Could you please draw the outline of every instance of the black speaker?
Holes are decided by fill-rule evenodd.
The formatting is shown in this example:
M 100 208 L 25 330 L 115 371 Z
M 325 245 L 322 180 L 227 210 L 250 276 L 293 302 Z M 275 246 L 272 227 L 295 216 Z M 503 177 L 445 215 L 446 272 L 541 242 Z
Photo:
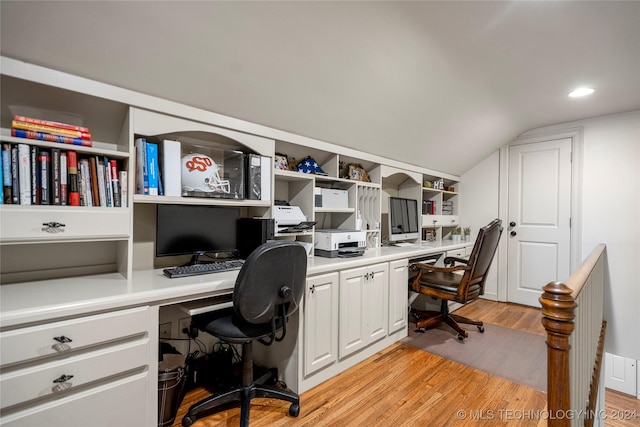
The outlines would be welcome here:
M 275 227 L 273 219 L 240 218 L 238 226 L 238 251 L 241 259 L 246 259 L 252 251 L 264 243 L 274 239 L 274 229 Z

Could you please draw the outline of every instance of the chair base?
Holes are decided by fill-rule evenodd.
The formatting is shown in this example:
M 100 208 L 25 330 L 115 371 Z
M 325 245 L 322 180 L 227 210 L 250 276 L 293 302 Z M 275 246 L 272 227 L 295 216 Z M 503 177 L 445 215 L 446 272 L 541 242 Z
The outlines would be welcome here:
M 226 405 L 232 403 L 240 403 L 240 426 L 245 427 L 249 426 L 250 403 L 253 398 L 271 398 L 291 402 L 289 409 L 289 415 L 297 417 L 300 410 L 298 394 L 286 389 L 282 389 L 268 383 L 277 384 L 277 369 L 270 369 L 256 381 L 253 374 L 252 341 L 243 343 L 242 372 L 241 385 L 229 389 L 223 392 L 214 394 L 192 405 L 182 420 L 183 427 L 191 426 L 197 419 L 210 414 L 216 410 L 227 409 Z
M 253 384 L 247 387 L 237 387 L 208 397 L 190 407 L 187 413 L 182 420 L 182 425 L 185 427 L 191 426 L 201 413 L 205 412 L 208 416 L 216 407 L 221 409 L 225 405 L 234 402 L 239 402 L 241 410 L 240 421 L 240 426 L 248 426 L 251 400 L 255 398 L 273 398 L 290 402 L 292 403 L 289 409 L 289 415 L 296 417 L 299 413 L 299 396 L 294 392 L 269 385 L 263 385 Z
M 458 339 L 462 341 L 463 339 L 468 337 L 467 331 L 460 326 L 459 323 L 466 324 L 475 325 L 482 334 L 484 331 L 483 321 L 474 320 L 458 315 L 449 313 L 448 306 L 448 301 L 442 299 L 441 309 L 440 313 L 436 311 L 411 309 L 411 315 L 413 316 L 416 327 L 416 331 L 421 332 L 434 327 L 443 322 L 445 323 L 458 333 Z

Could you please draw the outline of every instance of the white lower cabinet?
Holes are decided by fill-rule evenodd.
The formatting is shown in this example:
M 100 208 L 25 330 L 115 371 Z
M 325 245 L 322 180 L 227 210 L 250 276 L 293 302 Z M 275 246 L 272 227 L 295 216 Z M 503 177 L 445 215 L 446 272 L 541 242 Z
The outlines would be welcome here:
M 0 388 L 2 413 L 0 420 L 1 426 L 72 426 L 151 425 L 155 423 L 155 405 L 150 393 L 157 379 L 150 379 L 149 361 L 157 354 L 151 342 L 156 333 L 149 334 L 151 325 L 157 324 L 157 315 L 147 307 L 139 307 L 9 330 L 0 332 L 1 353 Z
M 386 336 L 388 332 L 388 320 L 389 310 L 388 303 L 389 269 L 387 262 L 364 267 L 341 271 L 340 276 L 339 315 L 339 358 L 343 358 L 357 351 Z
M 389 262 L 389 323 L 388 328 L 390 334 L 408 326 L 408 259 L 402 259 Z
M 338 289 L 339 277 L 338 272 L 309 277 L 306 282 L 307 286 L 305 295 L 304 314 L 304 375 L 306 376 L 337 361 L 338 339 Z

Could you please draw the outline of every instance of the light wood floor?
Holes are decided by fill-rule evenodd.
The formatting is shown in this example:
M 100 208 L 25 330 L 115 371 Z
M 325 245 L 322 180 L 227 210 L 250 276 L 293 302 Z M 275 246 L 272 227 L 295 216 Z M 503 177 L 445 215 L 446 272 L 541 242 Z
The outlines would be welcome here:
M 546 394 L 459 364 L 400 343 L 396 343 L 343 373 L 301 395 L 301 413 L 296 419 L 288 416 L 288 403 L 267 399 L 252 400 L 250 421 L 251 427 L 272 426 L 408 426 L 543 426 L 547 424 L 530 419 L 545 408 Z M 486 322 L 538 334 L 544 334 L 538 309 L 518 305 L 479 300 L 458 310 L 457 313 L 470 317 L 479 318 Z M 607 415 L 623 409 L 630 411 L 636 410 L 639 416 L 621 423 L 607 418 L 606 427 L 637 426 L 640 415 L 636 399 L 620 394 L 607 391 Z M 239 426 L 239 408 L 233 408 L 195 421 L 193 427 L 228 426 Z M 189 406 L 210 394 L 206 389 L 198 388 L 187 393 L 177 414 L 174 426 L 178 427 Z

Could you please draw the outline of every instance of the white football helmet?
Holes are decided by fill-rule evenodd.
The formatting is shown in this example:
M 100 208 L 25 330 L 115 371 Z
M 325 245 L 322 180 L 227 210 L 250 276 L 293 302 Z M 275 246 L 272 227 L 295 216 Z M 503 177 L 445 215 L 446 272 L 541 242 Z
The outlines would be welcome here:
M 207 192 L 230 193 L 230 184 L 228 180 L 221 180 L 219 173 L 220 168 L 212 158 L 206 155 L 195 153 L 185 155 L 182 159 L 182 171 L 181 175 L 182 181 L 182 191 L 198 191 Z

